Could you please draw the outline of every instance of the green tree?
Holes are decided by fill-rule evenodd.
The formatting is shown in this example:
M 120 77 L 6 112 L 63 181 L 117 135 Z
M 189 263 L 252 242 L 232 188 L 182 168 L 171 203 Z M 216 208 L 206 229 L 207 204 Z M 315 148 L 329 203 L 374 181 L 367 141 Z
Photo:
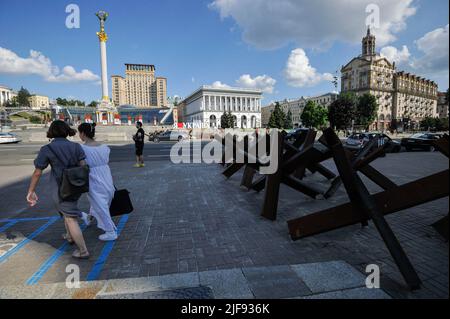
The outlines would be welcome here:
M 4 103 L 4 107 L 9 108 L 18 107 L 17 97 L 13 97 L 13 98 L 9 100 Z
M 448 131 L 449 129 L 449 118 L 437 118 L 436 121 L 436 130 L 439 131 Z
M 19 106 L 23 106 L 28 107 L 30 106 L 30 103 L 29 99 L 31 95 L 28 90 L 22 87 L 21 88 L 17 95 L 17 102 Z
M 90 101 L 92 102 L 87 105 L 90 107 L 97 107 L 97 102 L 95 101 Z
M 431 117 L 427 117 L 420 121 L 420 128 L 427 131 L 435 129 L 436 123 L 436 119 L 435 119 Z
M 232 112 L 224 112 L 221 118 L 221 128 L 225 129 L 230 128 L 234 128 L 235 126 L 234 119 L 231 113 Z
M 285 129 L 292 129 L 293 127 L 292 114 L 290 110 L 289 109 L 285 117 L 284 128 Z
M 357 108 L 358 100 L 355 94 L 350 92 L 351 93 L 343 93 L 339 95 L 338 99 L 333 102 L 329 107 L 328 116 L 331 126 L 339 131 L 348 129 L 351 125 L 352 121 L 356 119 L 357 112 Z
M 268 127 L 271 128 L 283 129 L 285 124 L 285 115 L 279 103 L 277 102 L 273 111 L 271 115 L 269 120 Z
M 78 100 L 74 99 L 66 100 L 68 99 L 58 97 L 56 100 L 57 104 L 60 106 L 74 106 L 76 105 L 81 106 L 85 106 L 85 102 L 83 101 Z
M 444 117 L 446 118 L 439 118 L 437 121 L 436 130 L 439 131 L 448 131 L 448 117 Z
M 367 130 L 371 124 L 376 120 L 379 106 L 375 96 L 367 93 L 359 97 L 358 101 L 358 105 L 356 113 L 356 117 L 355 122 L 359 125 L 364 126 Z
M 321 128 L 326 125 L 328 118 L 328 110 L 324 107 L 315 103 L 314 101 L 308 101 L 302 113 L 301 117 L 302 123 L 305 127 L 314 128 Z

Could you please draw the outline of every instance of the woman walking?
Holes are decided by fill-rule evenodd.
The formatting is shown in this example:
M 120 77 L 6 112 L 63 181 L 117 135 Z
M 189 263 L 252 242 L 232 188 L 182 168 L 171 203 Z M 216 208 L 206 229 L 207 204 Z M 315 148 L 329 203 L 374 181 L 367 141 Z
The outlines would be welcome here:
M 82 166 L 86 165 L 84 152 L 80 145 L 67 140 L 67 136 L 73 136 L 77 133 L 66 122 L 57 120 L 52 123 L 47 133 L 47 137 L 53 140 L 51 143 L 41 148 L 37 157 L 34 162 L 35 168 L 31 181 L 26 199 L 31 206 L 35 206 L 38 201 L 38 197 L 35 191 L 43 172 L 49 165 L 51 166 L 50 185 L 52 197 L 55 207 L 64 219 L 66 233 L 62 236 L 71 244 L 75 243 L 78 248 L 72 255 L 74 258 L 83 259 L 88 259 L 89 255 L 82 232 L 79 226 L 77 218 L 82 217 L 82 213 L 78 208 L 78 200 L 74 201 L 63 201 L 59 195 L 59 188 L 62 178 L 64 169 L 78 165 Z
M 97 226 L 106 232 L 98 237 L 103 241 L 112 241 L 117 239 L 116 227 L 111 218 L 109 209 L 115 192 L 111 171 L 109 167 L 109 160 L 110 150 L 108 146 L 99 143 L 94 140 L 95 136 L 95 124 L 83 123 L 78 127 L 79 135 L 84 144 L 82 147 L 86 156 L 86 161 L 90 168 L 89 183 L 90 187 L 88 197 L 90 204 L 90 215 L 94 217 L 97 221 Z M 86 224 L 90 223 L 85 219 Z

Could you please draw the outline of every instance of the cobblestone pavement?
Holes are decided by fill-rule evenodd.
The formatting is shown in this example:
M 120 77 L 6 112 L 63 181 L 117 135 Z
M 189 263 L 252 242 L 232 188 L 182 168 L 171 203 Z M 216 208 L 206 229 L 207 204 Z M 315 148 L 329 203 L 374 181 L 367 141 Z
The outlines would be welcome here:
M 178 273 L 195 273 L 230 269 L 293 265 L 343 260 L 363 273 L 367 264 L 377 264 L 381 267 L 382 287 L 393 298 L 448 298 L 448 246 L 430 225 L 449 213 L 448 197 L 386 217 L 424 283 L 423 289 L 413 293 L 408 292 L 398 269 L 372 223 L 364 229 L 357 225 L 294 242 L 289 239 L 286 221 L 347 201 L 343 187 L 330 200 L 313 200 L 284 186 L 281 190 L 278 220 L 274 222 L 266 221 L 259 216 L 263 195 L 243 190 L 239 187 L 241 172 L 229 180 L 223 179 L 220 165 L 192 164 L 173 164 L 167 161 L 153 161 L 143 169 L 131 168 L 131 162 L 111 163 L 113 175 L 118 188 L 130 189 L 135 209 L 127 221 L 121 219 L 124 227 L 118 241 L 106 245 L 96 239 L 100 232 L 94 226 L 85 230 L 85 237 L 92 256 L 91 260 L 79 262 L 82 279 L 113 279 L 160 276 Z M 66 247 L 61 251 L 63 226 L 61 221 L 56 221 L 36 235 L 36 231 L 50 220 L 21 221 L 9 226 L 4 219 L 0 224 L 0 244 L 23 245 L 6 259 L 0 249 L 0 273 L 10 275 L 0 277 L 0 286 L 13 286 L 32 282 L 41 284 L 63 282 L 67 276 L 65 266 L 75 261 L 70 258 L 71 248 Z M 448 168 L 448 159 L 438 153 L 394 153 L 375 162 L 374 167 L 380 170 L 397 183 L 401 184 Z M 41 196 L 41 203 L 31 210 L 22 202 L 28 185 L 25 181 L 0 186 L 0 218 L 53 217 L 55 213 L 47 202 L 48 196 L 45 192 L 45 183 L 41 184 L 38 192 Z M 379 191 L 377 186 L 365 180 L 372 192 Z M 310 176 L 313 183 L 324 184 L 323 180 Z M 81 204 L 86 210 L 88 206 L 85 198 Z M 326 162 L 327 166 L 334 170 L 333 162 Z M 289 275 L 281 269 L 279 276 Z M 32 239 L 23 246 L 25 238 Z M 258 275 L 249 271 L 248 276 Z

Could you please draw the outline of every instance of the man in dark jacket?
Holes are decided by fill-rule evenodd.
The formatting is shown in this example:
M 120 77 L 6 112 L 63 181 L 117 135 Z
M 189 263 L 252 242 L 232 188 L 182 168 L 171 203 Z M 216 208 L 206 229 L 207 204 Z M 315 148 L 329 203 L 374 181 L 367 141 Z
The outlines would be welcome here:
M 145 167 L 143 154 L 144 144 L 145 132 L 142 127 L 142 123 L 141 122 L 137 122 L 136 124 L 137 132 L 133 137 L 134 142 L 135 140 L 136 159 L 136 163 L 133 167 Z

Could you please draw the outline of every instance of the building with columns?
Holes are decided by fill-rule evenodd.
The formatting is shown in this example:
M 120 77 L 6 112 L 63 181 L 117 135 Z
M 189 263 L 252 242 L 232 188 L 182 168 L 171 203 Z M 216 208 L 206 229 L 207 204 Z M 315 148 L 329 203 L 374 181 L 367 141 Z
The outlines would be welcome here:
M 258 90 L 238 88 L 217 88 L 210 86 L 203 86 L 183 100 L 178 107 L 178 116 L 183 122 L 204 127 L 216 128 L 220 128 L 221 118 L 225 112 L 231 112 L 235 119 L 235 126 L 238 128 L 261 128 L 261 107 L 262 91 Z
M 437 83 L 405 72 L 397 72 L 396 65 L 384 57 L 380 56 L 376 51 L 376 39 L 368 28 L 367 34 L 362 41 L 362 54 L 354 58 L 346 65 L 341 68 L 341 92 L 353 92 L 358 95 L 362 95 L 368 93 L 376 97 L 379 107 L 376 121 L 370 128 L 374 130 L 386 130 L 390 128 L 394 119 L 397 123 L 406 121 L 418 124 L 425 116 L 437 117 Z
M 0 106 L 3 106 L 6 102 L 11 101 L 11 100 L 13 97 L 13 91 L 9 88 L 5 86 L 0 85 Z
M 142 108 L 158 108 L 167 107 L 167 79 L 163 77 L 155 77 L 155 65 L 139 64 L 126 64 L 125 78 L 119 75 L 112 76 L 112 96 L 113 102 L 116 107 L 127 104 Z

